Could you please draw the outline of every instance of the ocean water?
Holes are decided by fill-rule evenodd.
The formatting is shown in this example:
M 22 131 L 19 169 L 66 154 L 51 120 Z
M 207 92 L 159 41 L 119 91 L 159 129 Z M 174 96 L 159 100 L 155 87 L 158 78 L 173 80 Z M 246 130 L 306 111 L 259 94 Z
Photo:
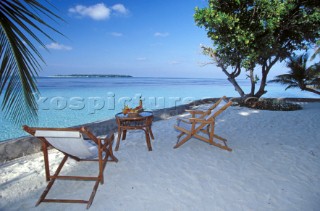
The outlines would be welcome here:
M 63 78 L 48 77 L 44 78 L 38 78 L 38 86 L 41 94 L 37 96 L 39 109 L 38 108 L 39 122 L 30 126 L 47 127 L 68 127 L 93 122 L 106 120 L 114 117 L 116 113 L 121 112 L 122 108 L 126 105 L 133 107 L 137 106 L 140 98 L 143 100 L 143 106 L 145 110 L 153 110 L 172 107 L 179 105 L 188 103 L 195 100 L 218 97 L 225 95 L 229 97 L 239 97 L 238 93 L 234 90 L 233 86 L 225 79 L 201 79 L 179 78 L 141 78 L 137 77 L 127 78 Z M 266 88 L 268 92 L 264 97 L 300 97 L 317 98 L 317 95 L 295 89 L 285 91 L 283 86 L 276 84 L 268 84 Z M 27 135 L 22 129 L 20 125 L 14 125 L 4 119 L 2 113 L 0 113 L 0 141 L 11 139 Z M 250 85 L 246 79 L 238 82 L 247 93 L 250 89 Z

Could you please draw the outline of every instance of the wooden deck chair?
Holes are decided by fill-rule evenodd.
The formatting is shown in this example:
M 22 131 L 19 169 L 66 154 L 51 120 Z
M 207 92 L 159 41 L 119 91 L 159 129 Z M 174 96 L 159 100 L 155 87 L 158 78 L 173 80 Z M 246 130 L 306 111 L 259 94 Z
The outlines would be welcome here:
M 180 132 L 177 138 L 178 138 L 177 142 L 174 148 L 178 148 L 179 147 L 193 137 L 225 150 L 230 151 L 233 150 L 226 145 L 227 140 L 215 134 L 215 125 L 216 117 L 229 107 L 232 103 L 231 101 L 227 102 L 225 101 L 225 97 L 222 97 L 212 106 L 206 111 L 194 110 L 186 110 L 191 114 L 191 118 L 178 118 L 178 124 L 173 127 Z M 221 140 L 223 144 L 218 143 L 214 141 L 214 138 Z M 179 139 L 185 136 L 182 140 Z
M 32 128 L 25 125 L 22 127 L 27 132 L 36 137 L 42 142 L 42 149 L 44 157 L 46 179 L 49 183 L 36 204 L 37 207 L 42 202 L 74 203 L 83 203 L 87 204 L 87 210 L 91 205 L 100 182 L 102 185 L 104 181 L 103 172 L 106 165 L 107 161 L 112 161 L 117 162 L 118 160 L 113 154 L 112 147 L 114 136 L 112 132 L 109 136 L 104 139 L 98 138 L 92 134 L 89 130 L 83 127 L 77 129 L 65 128 Z M 75 180 L 96 181 L 90 197 L 88 200 L 58 199 L 46 199 L 46 195 L 48 194 L 56 179 L 69 180 Z M 63 176 L 59 174 L 68 157 L 75 159 L 77 161 L 98 161 L 99 173 L 97 177 L 79 176 Z M 50 174 L 48 154 L 48 147 L 51 146 L 57 149 L 65 155 L 54 174 Z

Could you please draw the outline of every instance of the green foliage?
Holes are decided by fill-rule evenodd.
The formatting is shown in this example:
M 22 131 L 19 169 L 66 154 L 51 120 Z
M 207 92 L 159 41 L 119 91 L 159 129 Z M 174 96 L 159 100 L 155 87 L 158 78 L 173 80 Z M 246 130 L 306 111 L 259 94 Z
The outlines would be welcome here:
M 35 78 L 41 69 L 40 62 L 45 62 L 33 42 L 39 44 L 46 49 L 45 44 L 38 38 L 37 33 L 53 41 L 52 37 L 43 29 L 47 29 L 60 34 L 60 33 L 48 24 L 39 15 L 43 16 L 52 20 L 62 20 L 47 8 L 44 4 L 34 0 L 26 0 L 22 1 L 16 0 L 0 0 L 0 63 L 0 93 L 3 97 L 2 107 L 1 108 L 4 113 L 6 118 L 12 120 L 16 123 L 26 123 L 27 120 L 34 121 L 37 117 L 36 111 L 37 105 L 34 93 L 39 93 L 35 82 Z M 47 0 L 45 3 L 50 4 Z
M 252 71 L 257 65 L 261 66 L 262 76 L 261 83 L 265 83 L 270 69 L 278 60 L 282 61 L 291 55 L 294 51 L 307 49 L 319 39 L 320 23 L 320 5 L 318 0 L 220 0 L 209 0 L 207 8 L 196 8 L 194 18 L 197 25 L 206 29 L 207 35 L 213 42 L 215 56 L 225 67 L 242 68 L 248 71 Z

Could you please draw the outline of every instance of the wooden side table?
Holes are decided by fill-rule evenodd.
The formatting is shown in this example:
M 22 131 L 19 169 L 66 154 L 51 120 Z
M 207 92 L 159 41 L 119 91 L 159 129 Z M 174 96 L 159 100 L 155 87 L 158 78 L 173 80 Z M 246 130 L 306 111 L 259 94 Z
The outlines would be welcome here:
M 122 140 L 126 140 L 126 136 L 127 130 L 142 130 L 146 133 L 145 134 L 147 146 L 149 151 L 152 151 L 152 145 L 151 147 L 150 136 L 154 141 L 154 138 L 151 127 L 153 119 L 153 113 L 148 111 L 144 111 L 135 116 L 131 116 L 127 114 L 119 113 L 115 115 L 117 124 L 118 126 L 118 137 L 116 146 L 115 151 L 118 151 L 120 143 L 121 136 L 122 136 Z

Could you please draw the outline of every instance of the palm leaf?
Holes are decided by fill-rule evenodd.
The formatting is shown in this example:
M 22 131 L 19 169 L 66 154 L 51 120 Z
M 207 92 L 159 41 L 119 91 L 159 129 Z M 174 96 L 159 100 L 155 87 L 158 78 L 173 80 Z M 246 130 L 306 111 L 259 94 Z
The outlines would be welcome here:
M 286 90 L 291 88 L 295 88 L 300 87 L 298 85 L 294 84 L 288 86 L 284 89 Z
M 311 57 L 310 59 L 311 61 L 315 59 L 317 55 L 320 55 L 320 42 L 319 42 L 317 47 L 316 47 L 315 51 Z
M 27 122 L 33 122 L 37 120 L 37 105 L 34 93 L 38 93 L 35 76 L 36 77 L 41 69 L 40 61 L 44 63 L 43 58 L 33 43 L 34 42 L 40 44 L 43 48 L 47 49 L 44 43 L 38 38 L 38 34 L 43 35 L 50 40 L 54 41 L 52 37 L 42 29 L 44 28 L 53 31 L 59 34 L 62 34 L 56 30 L 45 22 L 39 15 L 42 15 L 53 20 L 63 20 L 49 10 L 46 6 L 35 0 L 26 0 L 22 1 L 14 0 L 0 0 L 0 21 L 1 25 L 0 32 L 0 82 L 0 94 L 3 98 L 1 108 L 4 113 L 6 118 L 11 120 L 17 124 L 24 124 Z

